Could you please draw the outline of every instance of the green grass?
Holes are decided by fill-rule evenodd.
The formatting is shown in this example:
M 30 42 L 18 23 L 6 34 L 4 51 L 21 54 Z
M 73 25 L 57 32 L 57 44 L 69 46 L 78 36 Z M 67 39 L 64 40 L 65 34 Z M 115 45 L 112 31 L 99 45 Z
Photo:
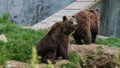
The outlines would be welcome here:
M 77 53 L 75 51 L 71 51 L 73 52 L 70 52 L 69 57 L 69 59 L 71 62 L 76 64 L 79 63 L 80 59 L 78 58 L 80 58 L 78 54 L 77 56 Z
M 97 44 L 101 44 L 110 46 L 119 47 L 120 47 L 120 38 L 116 38 L 116 37 L 111 36 L 106 39 L 98 39 L 96 40 Z
M 31 29 L 24 29 L 19 26 L 15 24 L 10 22 L 7 18 L 7 15 L 6 14 L 4 15 L 0 18 L 0 35 L 3 34 L 5 35 L 9 42 L 5 43 L 4 44 L 1 40 L 0 43 L 0 64 L 3 64 L 6 60 L 10 60 L 10 59 L 12 60 L 25 61 L 25 62 L 30 60 L 31 56 L 31 52 L 32 54 L 31 50 L 33 46 L 36 46 L 41 39 L 48 31 L 49 30 L 43 30 L 35 31 Z M 3 21 L 4 20 L 6 21 Z

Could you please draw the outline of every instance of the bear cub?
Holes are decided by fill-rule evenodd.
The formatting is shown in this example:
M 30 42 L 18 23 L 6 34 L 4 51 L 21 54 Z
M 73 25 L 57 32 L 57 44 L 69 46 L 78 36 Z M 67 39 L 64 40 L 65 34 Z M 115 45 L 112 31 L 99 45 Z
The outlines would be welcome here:
M 51 62 L 52 60 L 52 63 L 55 63 L 55 59 L 59 58 L 57 57 L 62 57 L 63 59 L 67 59 L 68 57 L 68 50 L 69 36 L 71 33 L 76 32 L 74 31 L 78 28 L 77 27 L 76 19 L 72 17 L 70 19 L 65 16 L 63 16 L 63 21 L 57 22 L 52 26 L 50 30 L 43 38 L 39 43 L 37 46 L 37 52 L 38 56 L 41 56 L 41 62 L 46 63 L 47 63 L 48 58 Z

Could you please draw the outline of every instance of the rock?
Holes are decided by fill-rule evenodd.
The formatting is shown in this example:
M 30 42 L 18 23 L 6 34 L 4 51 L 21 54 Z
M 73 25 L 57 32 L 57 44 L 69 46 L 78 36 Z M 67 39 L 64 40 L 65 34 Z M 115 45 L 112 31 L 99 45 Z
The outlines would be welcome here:
M 98 35 L 97 38 L 100 39 L 107 39 L 108 37 L 100 35 Z
M 61 68 L 61 66 L 62 64 L 71 63 L 67 60 L 58 60 L 55 65 L 55 68 Z
M 6 64 L 6 68 L 30 68 L 29 65 L 25 64 L 27 63 L 20 62 L 13 60 L 9 60 L 11 61 L 7 61 Z
M 1 34 L 3 35 L 0 35 L 0 41 L 2 41 L 6 43 L 7 41 L 8 43 L 7 37 L 6 39 L 5 35 Z
M 0 66 L 0 68 L 3 68 L 3 66 Z
M 119 48 L 116 48 L 107 46 L 94 44 L 86 45 L 73 45 L 71 44 L 69 48 L 69 52 L 72 52 L 73 51 L 77 53 L 80 57 L 80 59 L 81 63 L 80 63 L 82 68 L 84 68 L 84 66 L 81 64 L 85 64 L 85 67 L 86 68 L 115 68 L 115 64 L 114 60 L 115 56 L 114 58 L 115 53 L 118 53 L 120 50 Z
M 31 68 L 29 67 L 31 66 L 26 63 L 21 62 L 13 60 L 9 60 L 11 61 L 7 61 L 6 66 L 6 68 Z M 56 64 L 55 65 L 54 64 L 55 68 L 60 68 L 61 64 L 64 64 L 70 62 L 67 60 L 57 60 Z M 35 64 L 35 67 L 33 68 L 43 68 L 47 66 L 47 64 L 42 63 L 40 64 Z

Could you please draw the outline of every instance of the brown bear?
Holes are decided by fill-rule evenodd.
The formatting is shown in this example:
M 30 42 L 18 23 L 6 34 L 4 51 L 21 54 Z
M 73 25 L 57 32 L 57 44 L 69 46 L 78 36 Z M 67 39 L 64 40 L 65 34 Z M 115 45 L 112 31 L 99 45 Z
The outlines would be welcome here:
M 98 9 L 88 9 L 90 10 L 81 11 L 78 13 L 72 16 L 76 18 L 78 25 L 79 26 L 77 30 L 73 33 L 73 37 L 75 40 L 76 44 L 83 44 L 83 42 L 86 44 L 90 44 L 91 43 L 90 38 L 90 34 L 91 32 L 92 42 L 93 43 L 95 43 L 96 37 L 98 33 L 99 27 L 99 13 Z
M 66 59 L 69 57 L 67 56 L 68 50 L 69 36 L 72 32 L 75 32 L 77 24 L 75 19 L 71 17 L 69 20 L 66 16 L 63 16 L 63 21 L 58 22 L 53 25 L 50 30 L 39 43 L 37 47 L 37 52 L 38 56 L 41 56 L 41 62 L 46 63 L 47 63 L 47 61 L 48 59 L 52 61 L 54 63 L 55 63 L 54 60 L 58 57 L 63 57 L 61 58 Z

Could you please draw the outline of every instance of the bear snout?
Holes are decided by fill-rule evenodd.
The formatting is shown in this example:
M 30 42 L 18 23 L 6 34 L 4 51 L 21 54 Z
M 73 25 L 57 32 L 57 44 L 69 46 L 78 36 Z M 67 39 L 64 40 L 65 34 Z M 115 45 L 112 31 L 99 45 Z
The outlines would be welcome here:
M 75 26 L 74 24 L 74 29 L 77 30 L 79 26 L 77 23 Z

